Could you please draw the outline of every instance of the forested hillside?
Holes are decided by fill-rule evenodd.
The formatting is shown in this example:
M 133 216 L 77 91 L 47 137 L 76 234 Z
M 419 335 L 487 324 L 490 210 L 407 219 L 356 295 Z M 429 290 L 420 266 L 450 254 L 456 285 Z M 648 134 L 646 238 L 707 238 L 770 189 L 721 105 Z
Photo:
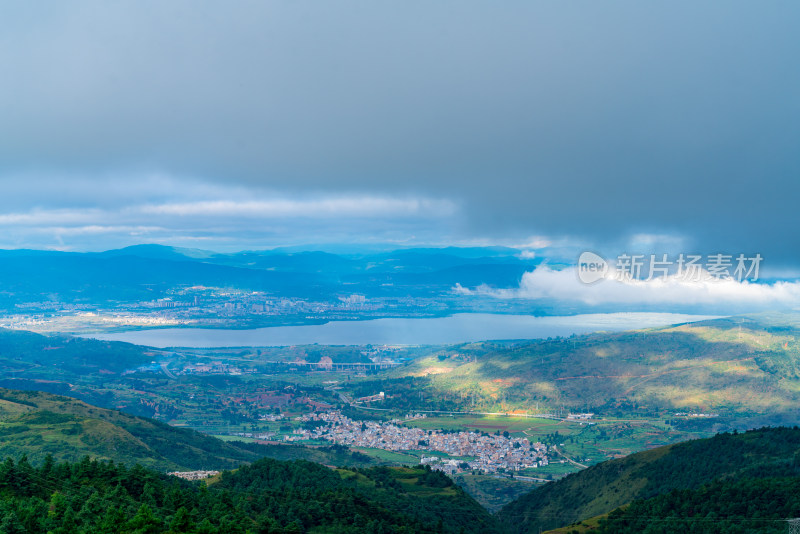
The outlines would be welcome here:
M 800 428 L 765 428 L 744 433 L 724 433 L 708 439 L 694 440 L 631 455 L 621 459 L 604 462 L 536 489 L 506 506 L 500 511 L 498 517 L 512 532 L 525 533 L 558 527 L 606 513 L 638 499 L 646 499 L 666 494 L 675 489 L 696 489 L 717 480 L 761 479 L 791 476 L 800 476 Z
M 783 478 L 746 478 L 731 480 L 718 480 L 694 490 L 674 490 L 668 494 L 645 500 L 638 500 L 623 508 L 615 510 L 605 519 L 600 521 L 599 534 L 635 534 L 646 532 L 655 534 L 714 533 L 722 532 L 735 534 L 751 532 L 768 533 L 782 533 L 787 531 L 787 519 L 800 516 L 800 477 Z
M 276 534 L 315 533 L 489 533 L 498 532 L 494 519 L 473 500 L 440 473 L 421 468 L 377 468 L 358 470 L 334 470 L 306 461 L 287 462 L 265 459 L 232 473 L 226 472 L 215 484 L 191 483 L 137 466 L 130 469 L 118 464 L 86 459 L 73 463 L 55 463 L 48 457 L 40 467 L 34 467 L 24 458 L 16 463 L 9 459 L 0 466 L 0 532 L 9 533 L 149 533 L 243 534 L 247 532 Z

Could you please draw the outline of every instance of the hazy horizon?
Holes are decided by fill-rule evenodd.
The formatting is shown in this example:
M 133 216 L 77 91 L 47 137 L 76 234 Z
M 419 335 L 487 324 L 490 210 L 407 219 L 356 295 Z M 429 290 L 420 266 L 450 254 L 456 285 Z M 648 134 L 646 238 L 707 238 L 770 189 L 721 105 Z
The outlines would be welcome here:
M 230 251 L 299 244 L 506 245 L 533 250 L 564 246 L 610 251 L 760 253 L 776 268 L 800 270 L 800 231 L 794 222 L 797 193 L 800 74 L 794 60 L 800 50 L 794 27 L 800 8 L 793 2 L 694 4 L 690 15 L 675 3 L 578 5 L 511 2 L 501 6 L 467 2 L 358 4 L 170 2 L 107 3 L 85 1 L 50 5 L 45 16 L 35 4 L 13 3 L 2 7 L 0 61 L 7 82 L 0 86 L 0 184 L 0 247 L 99 251 L 143 242 Z

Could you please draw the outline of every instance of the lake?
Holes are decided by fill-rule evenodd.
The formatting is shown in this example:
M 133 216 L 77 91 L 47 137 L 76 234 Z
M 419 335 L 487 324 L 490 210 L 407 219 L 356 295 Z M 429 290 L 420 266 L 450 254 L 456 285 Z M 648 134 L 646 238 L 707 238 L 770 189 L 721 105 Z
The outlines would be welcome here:
M 283 326 L 244 330 L 188 328 L 155 329 L 87 335 L 82 336 L 104 340 L 121 341 L 161 348 L 176 347 L 210 348 L 214 347 L 279 346 L 311 344 L 332 345 L 436 345 L 488 340 L 531 339 L 582 334 L 600 331 L 619 331 L 712 319 L 717 317 L 666 313 L 615 313 L 541 317 L 522 315 L 464 313 L 440 318 L 392 318 L 356 321 L 335 321 L 319 325 Z

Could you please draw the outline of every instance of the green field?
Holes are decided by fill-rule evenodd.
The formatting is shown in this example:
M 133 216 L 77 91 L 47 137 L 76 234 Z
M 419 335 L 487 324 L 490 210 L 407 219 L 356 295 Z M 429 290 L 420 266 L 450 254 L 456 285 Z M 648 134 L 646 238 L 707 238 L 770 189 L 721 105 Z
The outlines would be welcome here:
M 563 423 L 543 418 L 497 415 L 468 415 L 464 416 L 433 416 L 421 419 L 406 420 L 403 424 L 410 427 L 415 427 L 430 430 L 436 429 L 449 431 L 472 430 L 493 434 L 498 431 L 502 433 L 506 431 L 513 435 L 520 437 L 526 436 L 528 431 L 535 429 L 547 430 L 547 434 L 559 426 L 568 426 L 573 423 Z
M 548 445 L 558 445 L 571 458 L 586 465 L 623 456 L 647 448 L 657 447 L 688 439 L 709 436 L 710 432 L 690 432 L 678 430 L 666 423 L 664 418 L 644 418 L 620 420 L 612 419 L 593 420 L 593 424 L 571 421 L 498 415 L 480 416 L 434 416 L 406 421 L 403 425 L 431 430 L 462 431 L 476 431 L 489 433 L 508 432 L 511 437 L 525 437 L 533 442 L 542 442 Z M 576 470 L 571 468 L 557 471 L 555 475 Z
M 353 447 L 354 450 L 381 461 L 397 465 L 419 465 L 419 457 L 410 453 L 384 450 L 375 448 L 357 447 Z
M 519 474 L 523 476 L 537 478 L 542 478 L 550 480 L 559 478 L 565 475 L 576 472 L 582 469 L 568 462 L 564 462 L 556 456 L 551 461 L 548 465 L 535 468 L 530 468 L 522 470 Z

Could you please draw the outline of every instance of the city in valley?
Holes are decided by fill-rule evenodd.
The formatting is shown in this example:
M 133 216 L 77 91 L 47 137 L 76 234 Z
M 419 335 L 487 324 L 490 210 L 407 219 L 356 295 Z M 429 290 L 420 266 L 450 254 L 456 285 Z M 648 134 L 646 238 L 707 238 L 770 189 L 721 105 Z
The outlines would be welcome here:
M 444 453 L 451 458 L 436 456 L 422 457 L 421 462 L 451 474 L 462 470 L 476 470 L 484 473 L 509 472 L 548 465 L 547 447 L 539 442 L 532 442 L 525 438 L 512 438 L 508 432 L 492 434 L 473 431 L 454 431 L 428 430 L 400 425 L 401 421 L 396 419 L 388 422 L 362 421 L 350 419 L 338 411 L 305 414 L 297 419 L 303 422 L 319 422 L 311 429 L 296 429 L 292 436 L 286 436 L 285 441 L 324 440 L 343 445 L 399 451 L 421 450 Z

